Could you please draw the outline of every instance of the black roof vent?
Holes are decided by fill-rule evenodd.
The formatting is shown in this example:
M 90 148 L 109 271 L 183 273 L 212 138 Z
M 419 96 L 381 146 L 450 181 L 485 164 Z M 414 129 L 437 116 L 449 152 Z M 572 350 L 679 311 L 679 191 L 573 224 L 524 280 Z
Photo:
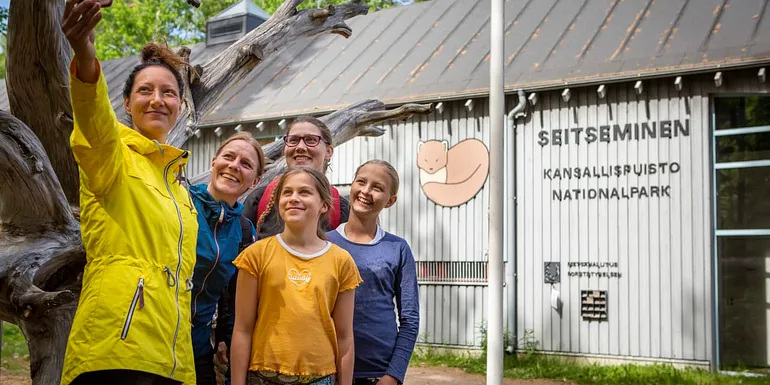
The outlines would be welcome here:
M 267 20 L 271 15 L 253 3 L 249 0 L 244 0 L 233 5 L 219 14 L 207 20 L 206 45 L 213 45 L 223 43 L 236 41 L 255 28 Z

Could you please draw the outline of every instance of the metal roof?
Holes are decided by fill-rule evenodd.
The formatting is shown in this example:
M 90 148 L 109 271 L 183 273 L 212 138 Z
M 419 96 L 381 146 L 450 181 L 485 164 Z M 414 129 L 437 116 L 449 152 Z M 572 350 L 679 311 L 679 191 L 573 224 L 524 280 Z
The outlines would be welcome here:
M 207 20 L 207 22 L 217 21 L 239 16 L 250 14 L 258 17 L 264 20 L 270 19 L 270 14 L 258 6 L 253 4 L 251 0 L 242 0 L 241 2 L 234 4 L 219 14 Z
M 354 31 L 352 38 L 344 39 L 336 35 L 323 35 L 298 40 L 265 60 L 241 82 L 224 95 L 222 103 L 203 119 L 204 127 L 335 110 L 362 99 L 377 98 L 388 104 L 481 96 L 489 94 L 489 8 L 487 0 L 432 0 L 370 13 L 347 21 Z M 733 67 L 770 63 L 770 0 L 507 0 L 506 4 L 505 77 L 506 91 L 544 89 Z M 121 89 L 130 68 L 138 62 L 138 56 L 103 62 L 113 104 L 120 115 Z M 208 47 L 201 43 L 191 46 L 193 63 L 205 62 L 224 49 L 224 45 Z
M 347 40 L 325 35 L 298 41 L 259 65 L 248 79 L 225 95 L 224 102 L 204 119 L 204 124 L 211 125 L 333 110 L 365 98 L 378 98 L 387 104 L 486 95 L 489 87 L 489 8 L 487 0 L 433 0 L 371 13 L 349 20 L 354 35 Z M 505 77 L 506 90 L 543 88 L 654 75 L 663 71 L 686 71 L 770 61 L 770 8 L 767 0 L 507 0 L 506 4 Z

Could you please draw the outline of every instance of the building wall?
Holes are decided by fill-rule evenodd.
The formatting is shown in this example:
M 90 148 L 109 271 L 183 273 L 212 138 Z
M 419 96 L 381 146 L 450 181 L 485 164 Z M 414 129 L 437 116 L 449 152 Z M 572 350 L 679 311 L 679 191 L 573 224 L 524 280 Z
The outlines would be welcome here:
M 187 170 L 188 177 L 192 177 L 208 171 L 211 164 L 211 160 L 217 149 L 227 138 L 236 133 L 235 129 L 236 125 L 222 125 L 220 135 L 216 135 L 215 129 L 202 129 L 200 138 L 193 136 L 182 146 L 190 152 L 190 159 L 188 163 Z M 279 128 L 277 121 L 265 122 L 262 130 L 257 129 L 255 124 L 247 124 L 241 125 L 241 130 L 250 132 L 263 146 L 273 141 L 278 137 L 282 136 L 286 132 Z
M 420 337 L 423 343 L 468 347 L 480 347 L 482 340 L 481 330 L 486 312 L 486 272 L 488 225 L 486 210 L 489 201 L 486 186 L 468 203 L 456 208 L 444 208 L 433 203 L 421 191 L 416 160 L 417 147 L 420 140 L 445 139 L 452 145 L 466 138 L 477 138 L 488 144 L 488 123 L 486 99 L 476 99 L 472 110 L 468 111 L 464 105 L 465 101 L 445 102 L 444 113 L 433 112 L 430 116 L 415 117 L 405 122 L 387 122 L 382 125 L 388 132 L 380 138 L 357 138 L 335 149 L 328 175 L 330 181 L 345 193 L 348 189 L 357 167 L 367 160 L 375 158 L 387 160 L 398 170 L 401 180 L 397 204 L 382 214 L 381 222 L 385 229 L 406 239 L 410 244 L 417 260 L 420 277 L 421 316 Z M 193 176 L 207 171 L 216 148 L 230 135 L 234 133 L 233 126 L 222 126 L 223 133 L 218 137 L 211 128 L 203 131 L 200 138 L 192 137 L 185 146 L 192 153 L 187 175 Z M 264 130 L 260 132 L 252 125 L 244 125 L 242 129 L 268 138 L 284 134 L 275 121 L 265 122 Z
M 506 323 L 515 329 L 520 348 L 526 335 L 542 351 L 588 355 L 703 362 L 712 358 L 712 238 L 710 93 L 766 92 L 766 87 L 758 85 L 755 70 L 725 72 L 723 87 L 715 88 L 712 74 L 685 76 L 683 91 L 676 91 L 673 78 L 643 81 L 644 91 L 638 96 L 630 82 L 607 85 L 607 98 L 599 99 L 595 87 L 572 89 L 569 103 L 563 100 L 560 92 L 539 92 L 536 106 L 527 105 L 527 115 L 505 133 L 505 232 L 511 236 L 504 241 L 505 263 L 516 258 L 516 297 L 510 297 L 513 287 L 507 284 L 505 304 L 516 304 L 516 317 Z M 357 138 L 335 149 L 329 174 L 330 181 L 344 190 L 351 183 L 356 166 L 374 157 L 392 162 L 401 177 L 398 202 L 380 217 L 383 227 L 409 241 L 417 260 L 420 283 L 421 316 L 420 335 L 422 343 L 479 348 L 487 305 L 486 271 L 488 232 L 488 186 L 466 204 L 452 208 L 437 206 L 421 192 L 416 161 L 419 140 L 446 139 L 451 146 L 467 138 L 478 138 L 489 146 L 487 99 L 475 99 L 473 109 L 469 112 L 462 101 L 444 102 L 444 111 L 402 122 L 385 123 L 386 135 L 376 138 Z M 581 290 L 606 291 L 607 320 L 588 321 L 581 319 Z M 216 137 L 210 131 L 187 145 L 193 152 L 214 153 Z M 545 284 L 544 262 L 558 262 L 561 283 Z M 600 176 L 557 178 L 553 170 L 578 167 Z M 584 128 L 579 145 L 572 130 L 568 144 L 562 131 L 562 145 L 554 144 L 553 130 Z M 633 165 L 666 162 L 666 171 L 636 175 Z M 202 160 L 194 154 L 192 166 L 197 172 L 208 170 L 209 154 Z M 615 140 L 615 124 L 623 131 L 628 123 L 634 138 Z M 622 176 L 602 176 L 601 167 L 620 166 Z M 586 143 L 585 128 L 596 127 L 596 141 Z M 671 123 L 671 137 L 661 137 L 661 122 Z M 644 124 L 651 128 L 654 121 L 656 137 L 643 137 Z M 567 189 L 578 189 L 589 197 L 563 196 Z M 556 310 L 551 306 L 554 293 L 561 299 Z M 507 98 L 507 111 L 514 107 L 516 97 Z M 548 132 L 549 144 L 543 146 L 541 132 Z M 650 186 L 658 186 L 658 196 L 651 197 Z M 269 122 L 265 131 L 276 130 L 275 122 Z M 606 126 L 608 138 L 601 139 L 602 126 Z M 646 196 L 639 196 L 639 187 L 645 187 Z M 633 198 L 624 198 L 635 188 Z M 669 163 L 677 163 L 672 174 Z
M 530 329 L 544 351 L 696 361 L 708 361 L 712 356 L 712 238 L 710 93 L 757 92 L 756 72 L 727 72 L 721 89 L 714 88 L 713 75 L 685 77 L 682 91 L 676 91 L 672 78 L 644 81 L 644 93 L 636 95 L 633 82 L 609 85 L 606 99 L 599 99 L 595 88 L 572 89 L 570 102 L 564 102 L 560 92 L 543 93 L 529 118 L 517 128 L 517 186 L 519 209 L 517 215 L 518 335 Z M 607 321 L 588 321 L 581 318 L 581 290 L 607 291 Z M 569 131 L 569 143 L 562 132 L 562 145 L 554 144 L 553 130 L 607 126 L 608 136 L 587 144 L 583 135 L 576 144 L 574 131 Z M 626 123 L 651 126 L 657 124 L 657 137 L 615 141 L 616 123 L 624 130 Z M 559 262 L 562 282 L 552 285 L 544 283 L 544 262 Z M 588 167 L 592 177 L 557 177 L 555 169 Z M 636 175 L 633 165 L 669 163 L 665 172 L 658 166 L 654 174 Z M 669 194 L 624 198 L 631 190 L 646 187 L 649 195 L 651 185 Z M 624 175 L 601 176 L 607 167 L 632 165 L 632 172 Z M 558 292 L 563 304 L 559 312 L 551 306 L 552 291 Z M 661 122 L 672 121 L 670 138 L 661 138 Z M 618 189 L 620 198 L 599 196 L 601 189 Z M 677 120 L 685 127 L 689 122 L 689 133 L 675 130 Z M 564 198 L 566 189 L 581 189 L 580 193 Z M 551 141 L 544 146 L 543 137 Z
M 410 244 L 418 264 L 421 311 L 420 337 L 422 342 L 443 345 L 477 347 L 481 344 L 481 329 L 486 311 L 486 272 L 488 225 L 487 215 L 488 193 L 486 186 L 468 203 L 452 209 L 436 205 L 423 194 L 419 181 L 419 171 L 416 166 L 418 142 L 434 139 L 448 140 L 450 147 L 463 139 L 476 138 L 488 144 L 488 107 L 484 99 L 477 99 L 472 110 L 468 112 L 462 102 L 446 102 L 443 113 L 434 112 L 427 116 L 415 117 L 405 122 L 384 123 L 382 127 L 388 130 L 383 136 L 375 138 L 358 138 L 335 149 L 329 174 L 332 185 L 345 186 L 352 182 L 356 168 L 368 159 L 382 159 L 392 163 L 401 177 L 397 204 L 381 214 L 381 224 L 388 231 L 405 238 Z

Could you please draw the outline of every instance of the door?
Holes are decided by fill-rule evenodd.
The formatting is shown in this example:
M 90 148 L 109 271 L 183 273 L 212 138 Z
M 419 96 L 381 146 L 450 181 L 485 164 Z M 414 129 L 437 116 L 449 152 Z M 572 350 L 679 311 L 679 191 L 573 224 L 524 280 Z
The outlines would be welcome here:
M 740 96 L 714 97 L 713 131 L 715 247 L 717 330 L 717 343 L 716 362 L 720 370 L 746 369 L 764 371 L 770 368 L 770 96 L 746 95 Z

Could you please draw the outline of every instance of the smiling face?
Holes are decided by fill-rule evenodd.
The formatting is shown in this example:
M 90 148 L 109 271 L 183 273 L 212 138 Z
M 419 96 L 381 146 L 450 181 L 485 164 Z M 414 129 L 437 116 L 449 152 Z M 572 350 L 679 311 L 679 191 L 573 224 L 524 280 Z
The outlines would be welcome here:
M 382 165 L 371 163 L 363 166 L 358 170 L 350 190 L 351 205 L 351 209 L 356 215 L 376 217 L 385 208 L 391 207 L 396 201 L 397 196 L 392 193 L 393 187 L 393 181 L 387 170 Z
M 238 197 L 249 189 L 254 187 L 258 181 L 259 157 L 254 147 L 245 140 L 233 140 L 222 148 L 219 154 L 212 159 L 211 168 L 211 177 L 208 189 L 209 193 L 217 200 L 223 200 L 234 206 Z
M 310 147 L 302 139 L 297 145 L 293 147 L 286 145 L 284 147 L 284 154 L 288 167 L 303 166 L 308 166 L 324 173 L 324 167 L 326 163 L 331 157 L 333 153 L 333 147 L 322 140 L 316 146 Z M 299 122 L 292 125 L 288 133 L 290 135 L 301 137 L 308 135 L 316 135 L 321 136 L 322 134 L 320 129 L 311 123 L 305 122 Z
M 282 218 L 286 225 L 310 226 L 317 224 L 322 214 L 328 212 L 328 206 L 324 203 L 318 190 L 314 177 L 305 172 L 299 172 L 287 176 L 284 181 L 278 199 L 280 217 Z
M 124 104 L 127 112 L 131 117 L 133 128 L 147 138 L 157 140 L 164 144 L 168 134 L 175 124 L 181 109 L 181 102 L 178 83 L 171 71 L 161 66 L 154 65 L 145 68 L 136 74 L 129 98 L 124 99 Z

